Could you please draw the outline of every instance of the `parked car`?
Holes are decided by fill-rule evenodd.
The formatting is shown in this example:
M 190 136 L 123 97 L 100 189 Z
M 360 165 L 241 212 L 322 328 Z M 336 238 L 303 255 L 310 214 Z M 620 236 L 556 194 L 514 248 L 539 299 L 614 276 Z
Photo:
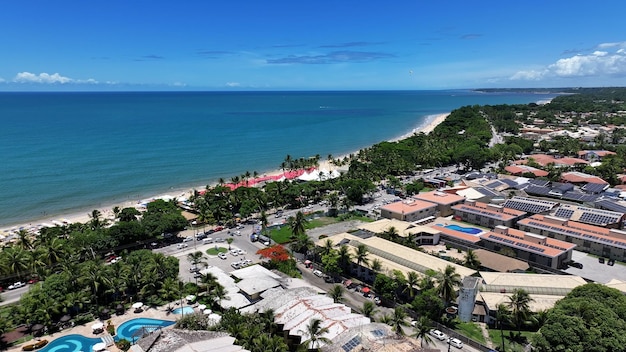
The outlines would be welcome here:
M 192 272 L 199 272 L 200 270 L 200 268 L 196 266 L 193 266 L 189 268 L 189 271 Z
M 177 249 L 183 249 L 188 247 L 188 244 L 186 243 L 180 243 L 178 244 L 177 245 Z
M 601 257 L 598 258 L 599 263 L 604 264 L 605 262 L 605 258 Z
M 196 235 L 196 240 L 201 240 L 206 238 L 207 236 L 207 234 L 203 232 L 201 232 Z
M 213 243 L 214 239 L 213 241 L 213 238 L 209 237 L 208 238 L 204 238 L 203 240 L 203 244 L 208 244 Z
M 223 252 L 220 252 L 218 255 L 219 258 L 224 260 L 227 259 L 227 255 Z
M 238 256 L 239 254 L 239 250 L 237 249 L 231 249 L 230 252 L 230 254 L 234 256 Z
M 224 242 L 224 239 L 220 237 L 216 237 L 218 238 L 215 238 L 214 242 L 218 243 L 220 242 Z
M 607 263 L 609 266 L 613 266 L 615 262 L 615 260 L 613 259 L 609 259 Z
M 435 329 L 431 330 L 430 330 L 429 334 L 434 337 L 441 341 L 445 340 L 447 336 L 439 330 Z
M 218 226 L 214 229 L 215 231 L 216 232 L 224 230 L 224 227 L 222 226 Z
M 240 262 L 239 261 L 231 263 L 231 267 L 233 267 L 235 269 L 239 269 L 240 267 Z
M 573 262 L 569 265 L 575 268 L 582 269 L 583 269 L 583 264 L 581 263 L 575 262 Z
M 193 276 L 195 278 L 200 278 L 204 275 L 203 274 L 199 272 L 195 272 Z
M 314 269 L 313 274 L 319 277 L 323 277 L 325 275 L 319 270 L 315 270 Z
M 376 305 L 380 305 L 381 304 L 381 300 L 380 297 L 376 296 L 377 297 L 373 297 L 375 298 L 373 299 Z
M 25 286 L 26 284 L 24 282 L 18 281 L 20 282 L 15 282 L 15 283 L 8 286 L 8 289 L 11 290 L 20 288 Z
M 455 347 L 460 349 L 463 348 L 463 344 L 459 339 L 455 338 L 450 338 L 447 340 L 448 344 L 449 344 Z
M 183 242 L 190 242 L 194 240 L 194 238 L 190 236 L 191 237 L 185 237 L 183 240 Z

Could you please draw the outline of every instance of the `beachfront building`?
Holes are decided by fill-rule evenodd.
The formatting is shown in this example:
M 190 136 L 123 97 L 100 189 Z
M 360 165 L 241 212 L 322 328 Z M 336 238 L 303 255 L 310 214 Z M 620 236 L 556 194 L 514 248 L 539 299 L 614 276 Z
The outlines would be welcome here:
M 395 231 L 399 237 L 406 238 L 412 238 L 417 245 L 430 245 L 438 243 L 441 233 L 440 229 L 399 220 L 395 219 L 383 219 L 368 223 L 364 223 L 357 228 L 360 230 L 372 234 L 378 235 L 392 231 Z
M 437 208 L 436 209 L 438 216 L 444 217 L 452 215 L 453 213 L 452 207 L 465 201 L 465 198 L 456 194 L 439 191 L 432 191 L 428 192 L 425 192 L 414 195 L 413 198 L 417 200 L 424 201 L 436 204 Z
M 443 271 L 449 265 L 455 268 L 456 272 L 463 277 L 473 275 L 477 271 L 472 269 L 456 264 L 426 253 L 412 249 L 403 245 L 386 240 L 382 238 L 357 232 L 353 234 L 343 233 L 320 240 L 315 244 L 320 247 L 325 245 L 326 240 L 331 240 L 336 248 L 346 244 L 353 257 L 359 244 L 364 244 L 367 248 L 369 253 L 367 257 L 370 262 L 374 260 L 380 260 L 383 272 L 390 274 L 395 270 L 402 272 L 406 277 L 410 271 L 416 272 L 422 277 L 429 269 L 436 272 Z M 354 261 L 350 267 L 351 274 L 365 282 L 373 282 L 377 273 L 375 273 L 363 263 L 359 265 Z
M 523 273 L 512 273 L 480 272 L 482 281 L 479 287 L 479 293 L 477 297 L 476 305 L 482 305 L 487 315 L 483 320 L 487 323 L 496 323 L 496 313 L 498 305 L 503 304 L 507 305 L 510 301 L 510 297 L 516 289 L 523 289 L 528 292 L 532 300 L 529 305 L 530 311 L 535 312 L 544 311 L 553 307 L 555 303 L 566 296 L 570 291 L 579 286 L 585 285 L 587 282 L 579 276 L 569 275 L 535 274 Z
M 536 234 L 522 231 L 503 226 L 496 226 L 494 230 L 480 235 L 481 241 L 481 245 L 485 248 L 497 252 L 507 249 L 515 253 L 515 257 L 537 265 L 557 269 L 563 267 L 567 262 L 571 261 L 573 249 L 577 246 L 575 244 Z
M 517 226 L 520 230 L 534 233 L 572 243 L 577 245 L 577 250 L 608 258 L 622 261 L 626 261 L 626 231 L 616 229 L 612 229 L 576 222 L 552 216 L 541 215 L 537 214 L 525 219 L 518 221 Z
M 408 222 L 413 222 L 430 218 L 434 218 L 437 206 L 433 203 L 412 199 L 407 199 L 405 200 L 396 202 L 385 205 L 380 208 L 381 214 L 382 217 L 388 219 L 395 219 Z
M 454 220 L 460 220 L 481 226 L 492 228 L 496 226 L 504 226 L 511 227 L 520 219 L 526 216 L 526 212 L 514 209 L 508 208 L 502 205 L 490 204 L 472 201 L 467 201 L 463 204 L 460 204 L 453 207 L 454 215 Z
M 564 219 L 608 228 L 621 228 L 623 223 L 626 218 L 626 214 L 618 212 L 567 204 L 562 204 L 551 213 L 552 216 Z

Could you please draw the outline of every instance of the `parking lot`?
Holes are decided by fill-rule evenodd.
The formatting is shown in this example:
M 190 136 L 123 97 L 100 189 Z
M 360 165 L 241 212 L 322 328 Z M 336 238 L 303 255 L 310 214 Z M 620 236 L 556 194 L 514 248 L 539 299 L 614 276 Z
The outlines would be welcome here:
M 599 258 L 580 251 L 572 251 L 572 260 L 583 265 L 582 269 L 570 267 L 564 271 L 573 275 L 577 275 L 590 280 L 600 283 L 606 283 L 613 279 L 616 279 L 626 281 L 626 271 L 624 265 L 619 262 L 615 262 L 613 266 L 609 265 L 608 260 L 604 260 L 604 263 L 600 263 Z

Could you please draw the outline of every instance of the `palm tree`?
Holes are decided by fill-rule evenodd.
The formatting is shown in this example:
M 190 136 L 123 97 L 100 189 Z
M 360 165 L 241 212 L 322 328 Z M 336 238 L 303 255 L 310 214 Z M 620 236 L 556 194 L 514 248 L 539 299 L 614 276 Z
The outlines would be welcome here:
M 382 233 L 383 237 L 385 237 L 392 241 L 396 239 L 398 236 L 398 230 L 393 226 L 390 227 Z
M 378 309 L 375 304 L 371 301 L 365 301 L 362 306 L 361 313 L 362 315 L 373 320 L 374 315 L 378 312 Z
M 308 338 L 300 344 L 308 349 L 317 349 L 319 352 L 320 345 L 321 343 L 328 344 L 332 343 L 331 340 L 323 336 L 321 336 L 329 332 L 329 329 L 326 327 L 322 327 L 323 320 L 316 318 L 312 318 L 304 331 L 300 330 L 303 335 Z
M 439 271 L 436 277 L 437 285 L 437 291 L 439 295 L 443 298 L 446 303 L 446 306 L 455 299 L 457 295 L 456 288 L 460 286 L 461 282 L 461 278 L 460 274 L 456 273 L 456 268 L 448 264 L 444 270 L 445 271 Z
M 402 307 L 398 306 L 394 310 L 393 314 L 389 318 L 391 319 L 387 324 L 391 326 L 393 331 L 398 335 L 403 337 L 404 333 L 403 327 L 410 325 L 406 322 L 407 315 L 405 311 Z
M 515 323 L 519 334 L 521 334 L 521 327 L 522 323 L 526 320 L 530 313 L 530 303 L 534 301 L 530 296 L 528 292 L 523 289 L 515 289 L 514 293 L 509 297 L 508 307 L 511 309 L 511 314 L 513 319 Z
M 199 251 L 198 251 L 187 254 L 187 260 L 193 265 L 191 266 L 196 266 L 199 264 L 204 264 L 205 268 L 209 264 L 203 259 L 207 259 L 204 256 L 203 252 Z
M 496 321 L 501 333 L 501 341 L 502 347 L 501 351 L 505 351 L 504 337 L 503 328 L 504 324 L 509 324 L 511 320 L 511 313 L 506 304 L 502 303 L 497 306 L 496 317 Z
M 382 270 L 382 262 L 380 259 L 376 258 L 372 261 L 371 266 L 371 268 L 374 273 L 377 274 Z
M 262 234 L 265 234 L 266 232 L 267 227 L 269 223 L 267 215 L 265 211 L 263 211 L 265 210 L 261 211 L 260 218 L 259 220 L 261 225 L 261 230 Z
M 3 260 L 2 265 L 10 274 L 17 275 L 18 279 L 22 277 L 23 273 L 28 267 L 28 258 L 29 256 L 27 251 L 21 248 L 16 246 L 5 248 L 2 252 L 2 258 Z
M 420 279 L 419 275 L 414 271 L 412 271 L 408 273 L 406 281 L 406 288 L 409 292 L 409 297 L 413 298 L 415 294 L 415 287 L 419 285 Z
M 355 257 L 358 267 L 362 264 L 366 265 L 366 267 L 369 263 L 369 259 L 367 258 L 368 252 L 368 247 L 364 244 L 359 244 L 356 249 L 356 252 Z
M 481 263 L 476 254 L 473 250 L 469 249 L 468 250 L 465 256 L 464 265 L 468 267 L 473 269 L 477 269 L 479 268 Z
M 30 233 L 26 230 L 24 229 L 20 229 L 17 233 L 17 240 L 15 244 L 17 246 L 25 250 L 29 250 L 33 248 L 32 237 Z
M 339 303 L 343 301 L 344 287 L 343 289 L 342 285 L 336 284 L 331 289 L 328 294 L 332 298 L 335 303 Z
M 322 256 L 330 254 L 334 249 L 334 243 L 332 239 L 328 238 L 326 238 L 325 241 L 324 241 L 320 251 L 320 255 Z
M 349 248 L 347 245 L 343 245 L 339 248 L 338 253 L 338 260 L 341 267 L 344 271 L 347 269 L 350 262 L 352 258 Z
M 306 225 L 308 221 L 302 212 L 298 211 L 294 217 L 289 217 L 288 221 L 288 225 L 292 233 L 292 238 L 296 238 L 300 235 L 305 234 L 306 230 Z
M 234 241 L 234 238 L 230 237 L 228 237 L 227 239 L 226 237 L 226 243 L 227 241 L 229 248 L 228 246 L 229 250 L 231 249 L 231 245 Z
M 432 328 L 430 319 L 425 316 L 421 316 L 415 323 L 413 329 L 414 333 L 410 336 L 420 339 L 420 347 L 424 348 L 424 341 L 427 345 L 433 341 L 429 333 Z

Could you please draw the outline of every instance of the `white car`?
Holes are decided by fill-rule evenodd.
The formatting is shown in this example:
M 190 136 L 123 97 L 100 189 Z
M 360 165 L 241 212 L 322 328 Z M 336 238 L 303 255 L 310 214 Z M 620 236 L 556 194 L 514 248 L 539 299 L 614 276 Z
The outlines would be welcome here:
M 319 270 L 315 270 L 314 269 L 313 274 L 319 277 L 323 277 L 324 274 Z
M 26 285 L 24 282 L 16 282 L 13 284 L 8 286 L 8 289 L 11 290 L 23 287 Z
M 183 240 L 183 242 L 190 242 L 194 240 L 194 238 L 190 236 L 191 237 L 185 237 Z
M 231 249 L 230 252 L 230 254 L 234 256 L 238 256 L 239 254 L 239 250 L 237 249 Z
M 180 243 L 178 244 L 177 245 L 177 249 L 183 249 L 188 247 L 188 244 L 186 243 Z
M 460 349 L 463 348 L 463 344 L 459 339 L 455 338 L 450 338 L 447 340 L 448 344 Z
M 439 330 L 435 329 L 431 330 L 430 330 L 429 334 L 434 337 L 441 341 L 445 340 L 447 336 Z
M 239 255 L 245 255 L 246 253 L 245 251 L 241 249 L 237 249 Z
M 233 267 L 235 269 L 239 269 L 241 264 L 238 260 L 237 262 L 235 262 L 231 263 L 231 267 Z
M 224 260 L 227 259 L 227 255 L 223 252 L 220 252 L 218 255 L 219 258 Z

